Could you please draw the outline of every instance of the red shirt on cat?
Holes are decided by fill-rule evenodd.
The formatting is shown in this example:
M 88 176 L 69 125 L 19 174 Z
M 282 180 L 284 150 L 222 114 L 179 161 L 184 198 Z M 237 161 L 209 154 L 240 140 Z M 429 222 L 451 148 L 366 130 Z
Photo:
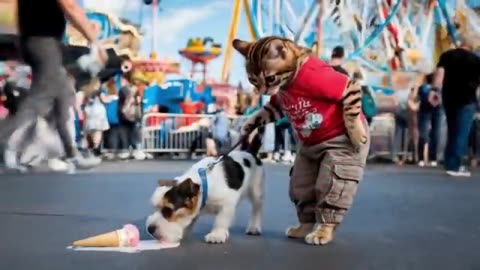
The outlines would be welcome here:
M 302 144 L 307 145 L 312 145 L 320 143 L 340 135 L 346 132 L 343 116 L 342 96 L 349 79 L 348 77 L 341 73 L 336 71 L 329 65 L 325 62 L 315 57 L 310 57 L 303 65 L 299 71 L 295 79 L 286 89 L 279 92 L 271 97 L 271 102 L 276 103 L 281 107 L 288 117 Z

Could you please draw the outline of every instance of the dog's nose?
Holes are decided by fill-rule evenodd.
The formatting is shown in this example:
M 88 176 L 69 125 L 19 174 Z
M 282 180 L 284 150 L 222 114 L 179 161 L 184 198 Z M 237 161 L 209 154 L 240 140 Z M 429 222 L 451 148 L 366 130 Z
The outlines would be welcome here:
M 149 225 L 147 228 L 148 233 L 152 235 L 154 234 L 156 230 L 156 226 L 154 225 Z

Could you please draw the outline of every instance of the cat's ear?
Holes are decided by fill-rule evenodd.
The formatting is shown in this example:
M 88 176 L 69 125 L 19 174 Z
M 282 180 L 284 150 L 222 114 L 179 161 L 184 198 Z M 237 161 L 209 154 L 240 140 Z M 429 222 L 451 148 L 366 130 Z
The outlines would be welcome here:
M 236 50 L 246 58 L 253 44 L 253 42 L 249 42 L 238 39 L 234 39 L 236 40 L 233 40 L 232 45 L 235 49 Z

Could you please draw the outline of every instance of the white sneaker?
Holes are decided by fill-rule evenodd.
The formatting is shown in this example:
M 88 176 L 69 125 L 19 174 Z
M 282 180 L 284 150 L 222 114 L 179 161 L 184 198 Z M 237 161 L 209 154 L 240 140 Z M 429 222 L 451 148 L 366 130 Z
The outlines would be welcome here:
M 4 153 L 4 159 L 5 167 L 10 170 L 15 170 L 21 172 L 27 172 L 28 170 L 28 168 L 18 163 L 17 152 L 12 150 L 5 150 Z
M 71 174 L 75 173 L 77 168 L 80 169 L 85 170 L 90 169 L 99 165 L 102 161 L 100 158 L 96 157 L 83 157 L 82 155 L 78 154 L 75 158 L 69 159 L 68 158 L 66 162 L 68 166 L 67 173 Z
M 425 167 L 425 162 L 423 161 L 419 161 L 418 164 L 419 167 Z
M 48 159 L 48 163 L 47 161 L 48 166 L 52 171 L 59 172 L 64 172 L 69 170 L 69 164 L 66 162 L 58 158 L 51 158 L 53 159 Z
M 430 166 L 433 167 L 437 167 L 438 165 L 439 164 L 435 161 L 431 161 L 433 162 L 430 162 Z
M 130 157 L 130 153 L 128 151 L 126 152 L 122 152 L 117 155 L 118 158 L 122 160 L 125 160 L 129 158 Z
M 279 152 L 275 152 L 273 155 L 273 158 L 271 158 L 275 161 L 279 161 L 281 157 Z
M 455 171 L 447 170 L 446 173 L 451 176 L 458 177 L 469 177 L 471 176 L 471 172 L 467 170 L 466 169 L 464 166 L 461 166 L 458 171 Z
M 133 158 L 136 160 L 145 160 L 146 158 L 146 154 L 139 150 L 134 150 L 132 153 Z
M 109 152 L 106 153 L 102 156 L 107 160 L 113 160 L 115 159 L 115 155 L 113 153 Z
M 284 162 L 291 163 L 293 158 L 293 156 L 291 152 L 292 151 L 286 151 L 284 155 L 282 157 L 282 161 Z

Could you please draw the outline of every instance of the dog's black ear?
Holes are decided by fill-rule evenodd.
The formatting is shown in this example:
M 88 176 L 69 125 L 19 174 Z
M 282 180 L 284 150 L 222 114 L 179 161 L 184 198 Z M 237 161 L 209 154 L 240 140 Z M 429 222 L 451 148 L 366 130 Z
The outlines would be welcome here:
M 169 180 L 162 179 L 158 180 L 158 185 L 161 186 L 173 187 L 174 186 L 178 183 L 177 182 L 176 180 Z
M 188 178 L 180 183 L 178 186 L 178 193 L 183 196 L 191 198 L 192 197 L 194 197 L 198 195 L 200 191 L 200 185 L 196 183 L 193 182 L 192 179 Z

